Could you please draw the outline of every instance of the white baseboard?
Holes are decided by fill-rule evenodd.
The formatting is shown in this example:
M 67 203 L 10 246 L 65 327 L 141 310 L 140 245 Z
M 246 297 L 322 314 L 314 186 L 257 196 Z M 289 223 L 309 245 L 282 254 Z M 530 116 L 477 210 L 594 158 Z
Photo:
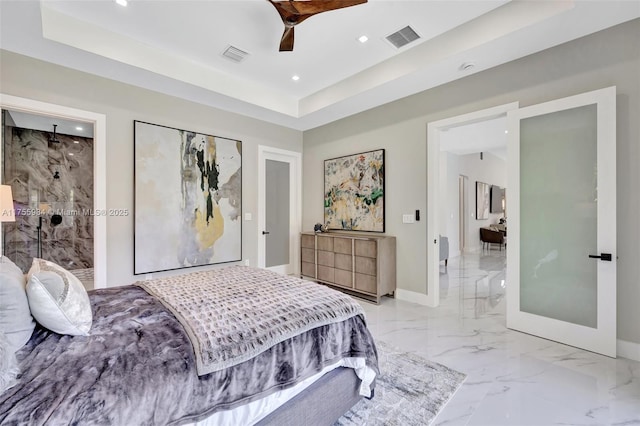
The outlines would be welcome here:
M 630 342 L 618 339 L 617 342 L 617 356 L 640 362 L 640 344 L 638 343 Z
M 426 306 L 430 306 L 428 302 L 429 302 L 427 295 L 423 293 L 420 293 L 402 289 L 396 289 L 395 293 L 395 297 L 399 300 L 405 301 L 422 305 Z

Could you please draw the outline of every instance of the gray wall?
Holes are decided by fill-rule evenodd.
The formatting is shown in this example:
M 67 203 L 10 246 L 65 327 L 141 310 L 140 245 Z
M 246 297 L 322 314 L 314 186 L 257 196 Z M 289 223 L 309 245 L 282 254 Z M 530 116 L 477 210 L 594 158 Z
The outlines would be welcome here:
M 516 101 L 525 106 L 613 85 L 617 85 L 618 185 L 618 338 L 640 344 L 640 283 L 640 222 L 637 217 L 640 200 L 640 119 L 640 20 L 635 20 L 583 38 L 394 102 L 309 131 L 304 133 L 303 229 L 308 230 L 323 218 L 322 197 L 323 180 L 322 163 L 324 159 L 380 148 L 386 148 L 386 207 L 387 233 L 397 237 L 398 272 L 398 288 L 426 293 L 426 221 L 402 225 L 401 215 L 419 209 L 426 213 L 426 127 L 429 122 Z
M 133 120 L 137 120 L 241 140 L 243 144 L 243 212 L 253 212 L 254 221 L 243 222 L 243 258 L 249 258 L 253 266 L 257 260 L 257 204 L 258 200 L 257 149 L 259 144 L 300 152 L 302 148 L 302 133 L 254 119 L 84 73 L 5 51 L 0 51 L 0 89 L 3 93 L 105 114 L 107 122 L 107 208 L 128 209 L 133 212 L 134 179 L 133 170 L 134 159 Z M 110 286 L 129 284 L 142 277 L 133 277 L 133 243 L 134 219 L 132 215 L 128 217 L 108 217 L 107 226 L 108 241 L 107 250 L 107 279 Z M 159 276 L 181 273 L 178 271 L 154 274 Z

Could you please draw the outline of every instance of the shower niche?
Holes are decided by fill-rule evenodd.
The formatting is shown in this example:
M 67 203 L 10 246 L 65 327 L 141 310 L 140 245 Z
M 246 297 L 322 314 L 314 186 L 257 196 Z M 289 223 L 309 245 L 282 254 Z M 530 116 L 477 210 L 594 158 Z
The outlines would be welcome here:
M 12 187 L 16 219 L 15 223 L 3 223 L 3 253 L 25 272 L 30 268 L 33 258 L 42 258 L 54 262 L 76 274 L 87 287 L 91 287 L 94 261 L 93 190 L 94 175 L 93 154 L 93 129 L 91 124 L 75 122 L 5 110 L 3 111 L 2 182 Z

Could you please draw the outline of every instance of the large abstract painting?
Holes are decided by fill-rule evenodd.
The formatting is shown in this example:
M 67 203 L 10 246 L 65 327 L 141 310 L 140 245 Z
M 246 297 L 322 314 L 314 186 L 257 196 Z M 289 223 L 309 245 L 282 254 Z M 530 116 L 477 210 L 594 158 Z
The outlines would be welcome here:
M 341 230 L 385 232 L 384 191 L 384 149 L 372 151 L 328 160 L 324 161 L 324 221 L 328 229 Z
M 134 125 L 135 151 L 135 223 L 134 246 L 134 274 L 138 274 L 242 260 L 241 182 L 241 145 L 240 141 L 136 121 Z

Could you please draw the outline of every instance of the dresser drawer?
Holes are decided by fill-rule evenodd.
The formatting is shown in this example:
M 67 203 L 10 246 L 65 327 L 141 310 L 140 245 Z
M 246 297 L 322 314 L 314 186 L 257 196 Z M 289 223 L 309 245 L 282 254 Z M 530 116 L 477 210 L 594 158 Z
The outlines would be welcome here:
M 377 276 L 377 264 L 376 259 L 365 257 L 355 256 L 355 272 L 369 275 L 373 276 Z
M 376 277 L 359 273 L 355 273 L 355 289 L 358 290 L 373 294 L 376 294 L 377 286 Z
M 357 238 L 354 242 L 355 248 L 355 255 L 360 256 L 373 258 L 377 258 L 377 246 L 376 241 L 368 240 L 357 240 Z
M 334 250 L 336 253 L 340 253 L 350 255 L 352 254 L 352 243 L 353 239 L 347 238 L 334 237 Z
M 301 235 L 301 247 L 305 248 L 314 249 L 315 249 L 315 236 L 313 235 Z
M 335 278 L 334 276 L 334 281 L 336 284 L 351 288 L 352 288 L 353 275 L 351 271 L 347 271 L 338 269 L 335 269 L 334 272 Z
M 353 259 L 351 255 L 342 254 L 336 253 L 334 257 L 334 264 L 335 268 L 336 268 L 347 271 L 352 271 L 353 267 Z
M 304 262 L 315 263 L 315 252 L 313 249 L 307 248 L 302 248 L 301 251 L 301 260 Z
M 331 283 L 334 282 L 334 268 L 325 266 L 318 265 L 318 274 L 317 279 Z
M 318 250 L 317 253 L 317 261 L 319 265 L 334 267 L 334 254 L 333 252 Z
M 304 262 L 301 262 L 301 273 L 302 275 L 315 278 L 315 264 L 306 262 L 302 261 Z
M 333 237 L 329 237 L 317 235 L 317 248 L 318 250 L 329 251 L 333 251 L 333 242 L 334 238 Z

